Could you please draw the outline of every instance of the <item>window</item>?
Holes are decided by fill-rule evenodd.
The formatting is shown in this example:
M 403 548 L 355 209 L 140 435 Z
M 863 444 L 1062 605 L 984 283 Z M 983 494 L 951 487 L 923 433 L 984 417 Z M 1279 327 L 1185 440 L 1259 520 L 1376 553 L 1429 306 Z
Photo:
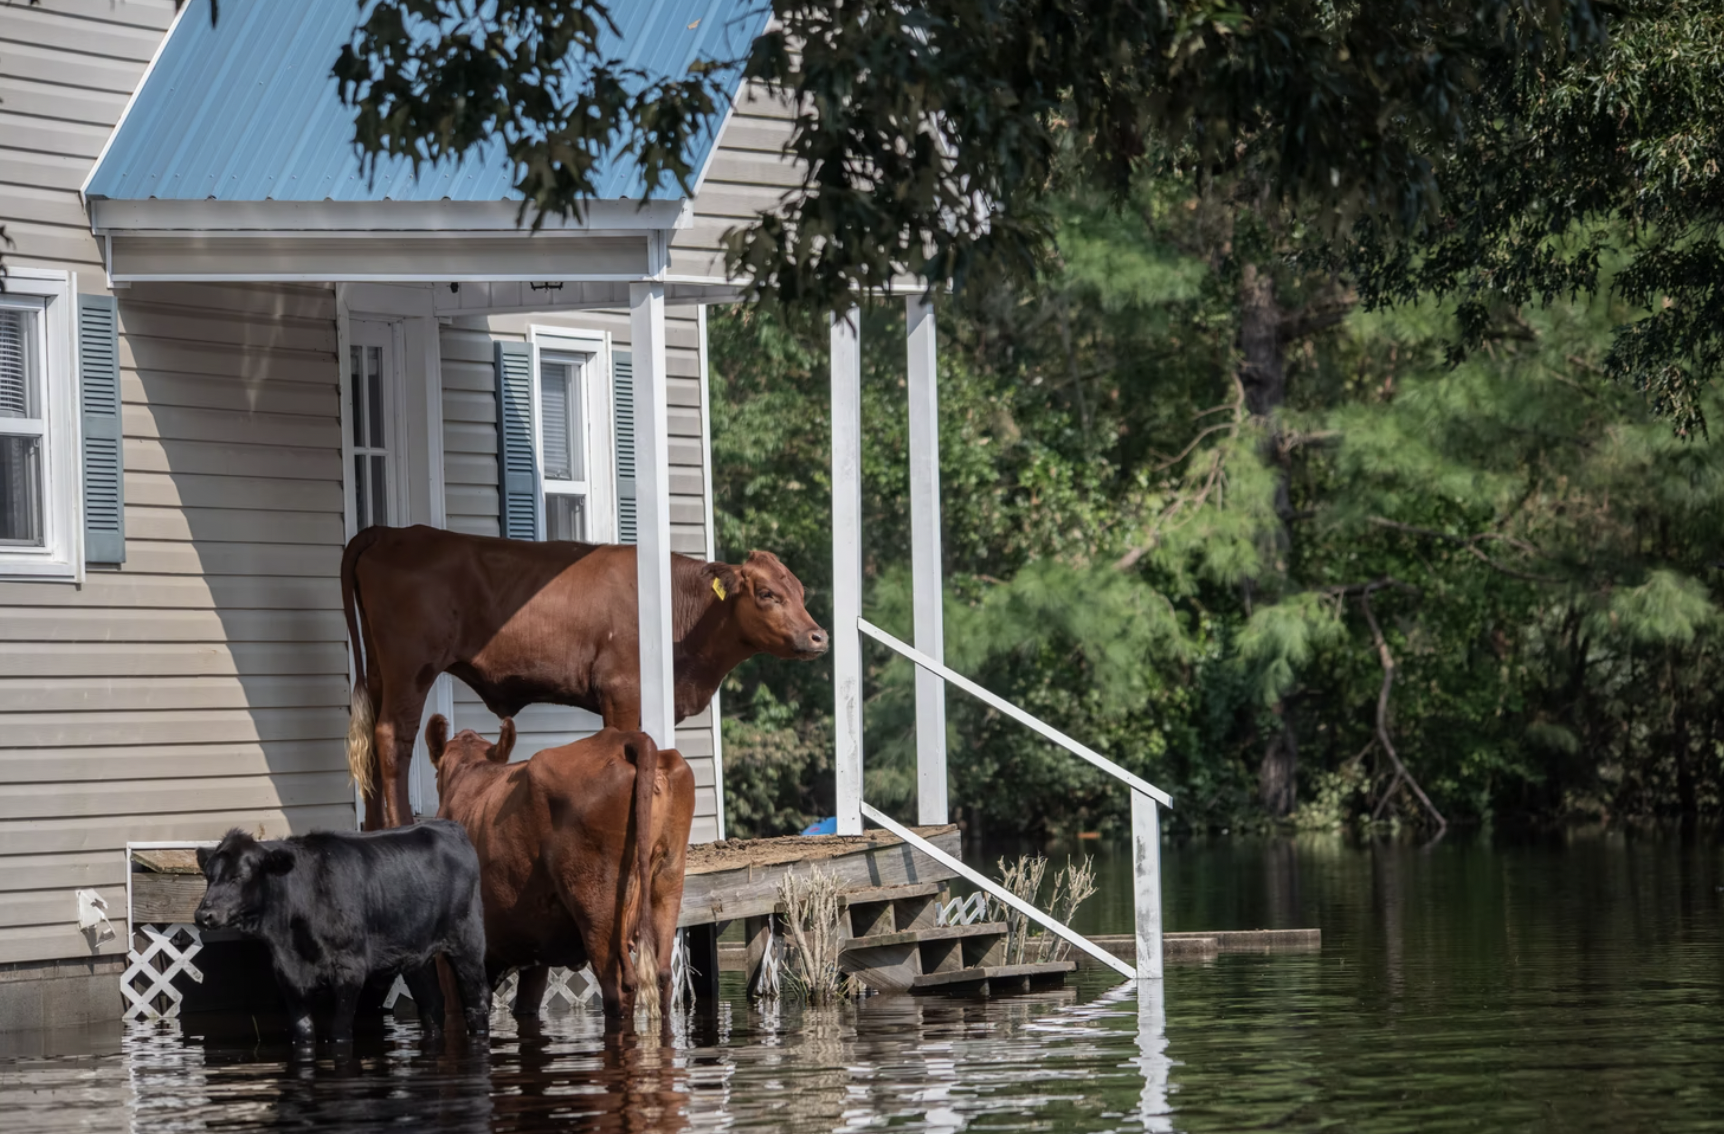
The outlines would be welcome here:
M 610 389 L 602 361 L 609 352 L 603 336 L 563 330 L 535 329 L 537 446 L 543 498 L 544 539 L 610 542 L 616 539 L 611 468 Z
M 81 568 L 78 390 L 72 362 L 72 278 L 66 273 L 12 268 L 0 297 L 0 576 L 14 578 L 77 578 Z
M 354 533 L 372 526 L 403 522 L 397 514 L 391 442 L 396 420 L 391 411 L 397 394 L 395 368 L 395 328 L 390 324 L 354 318 L 349 325 L 348 391 L 346 412 L 352 467 L 351 487 Z
M 583 390 L 590 357 L 544 351 L 540 354 L 539 391 L 541 410 L 540 447 L 544 482 L 546 539 L 555 540 L 588 540 L 586 520 L 589 493 L 584 436 Z

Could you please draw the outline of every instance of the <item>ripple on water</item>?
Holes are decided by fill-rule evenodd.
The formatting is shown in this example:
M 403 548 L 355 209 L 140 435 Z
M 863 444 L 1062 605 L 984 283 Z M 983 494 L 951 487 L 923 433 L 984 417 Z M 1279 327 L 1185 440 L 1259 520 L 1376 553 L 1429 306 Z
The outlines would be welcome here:
M 801 1131 L 870 1128 L 941 1131 L 1352 1130 L 1376 1132 L 1717 1130 L 1724 1127 L 1724 955 L 1718 922 L 1724 859 L 1715 843 L 1608 840 L 1551 845 L 1451 844 L 1431 851 L 1303 839 L 1282 844 L 1227 843 L 1168 852 L 1169 923 L 1179 928 L 1317 925 L 1325 931 L 1321 954 L 1232 957 L 1170 969 L 1161 1003 L 1112 984 L 1108 974 L 1085 971 L 1068 991 L 984 1003 L 880 997 L 839 1009 L 754 1009 L 735 994 L 702 1020 L 678 1019 L 669 1049 L 608 1040 L 594 1015 L 566 1012 L 523 1027 L 502 1019 L 488 1046 L 421 1051 L 416 1026 L 396 1023 L 358 1044 L 352 1060 L 297 1062 L 251 1032 L 200 1031 L 202 1024 L 138 1024 L 77 1036 L 0 1036 L 0 1131 L 222 1132 L 260 1129 L 458 1131 Z

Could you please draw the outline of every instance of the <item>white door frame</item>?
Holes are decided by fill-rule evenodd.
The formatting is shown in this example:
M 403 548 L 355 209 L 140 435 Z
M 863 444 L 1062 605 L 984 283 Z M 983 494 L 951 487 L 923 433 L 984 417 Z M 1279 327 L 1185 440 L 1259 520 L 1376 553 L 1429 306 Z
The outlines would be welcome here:
M 342 439 L 344 528 L 348 540 L 356 533 L 352 478 L 353 462 L 350 355 L 352 345 L 387 345 L 391 356 L 385 389 L 386 444 L 389 450 L 391 525 L 424 524 L 440 528 L 447 527 L 443 443 L 443 425 L 439 330 L 432 287 L 421 285 L 336 284 Z M 438 806 L 435 779 L 421 731 L 417 730 L 410 776 L 410 795 L 416 814 L 434 813 Z M 451 679 L 447 674 L 438 677 L 428 698 L 427 711 L 450 716 L 453 710 Z M 363 819 L 363 801 L 355 788 L 356 824 Z M 349 683 L 356 676 L 349 656 Z

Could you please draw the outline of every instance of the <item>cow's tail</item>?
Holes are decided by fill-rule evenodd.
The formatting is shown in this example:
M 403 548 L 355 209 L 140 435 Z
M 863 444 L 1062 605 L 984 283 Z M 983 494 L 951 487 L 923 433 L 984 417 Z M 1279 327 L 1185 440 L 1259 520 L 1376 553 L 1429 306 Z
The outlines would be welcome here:
M 659 1016 L 665 1006 L 660 1004 L 659 985 L 660 944 L 656 938 L 656 927 L 652 913 L 652 875 L 651 864 L 654 841 L 652 815 L 659 750 L 651 737 L 643 733 L 635 733 L 624 745 L 633 756 L 636 770 L 633 805 L 636 839 L 639 898 L 636 904 L 635 922 L 631 936 L 637 946 L 635 966 L 638 1001 L 652 1018 Z
M 359 557 L 377 541 L 382 529 L 369 528 L 355 536 L 345 548 L 340 571 L 342 604 L 353 657 L 355 680 L 350 702 L 350 719 L 347 737 L 347 754 L 350 776 L 365 798 L 373 794 L 376 763 L 374 747 L 375 707 L 370 694 L 365 664 L 366 660 L 361 629 L 364 619 L 363 604 L 357 588 L 356 570 Z

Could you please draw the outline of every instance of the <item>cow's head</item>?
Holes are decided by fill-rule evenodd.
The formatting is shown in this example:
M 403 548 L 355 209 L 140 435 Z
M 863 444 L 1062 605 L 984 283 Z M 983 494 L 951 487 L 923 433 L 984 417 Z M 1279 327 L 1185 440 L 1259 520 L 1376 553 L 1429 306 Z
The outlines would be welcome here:
M 445 795 L 448 781 L 460 768 L 470 763 L 507 763 L 517 738 L 512 718 L 504 718 L 501 723 L 499 739 L 494 745 L 472 729 L 464 729 L 451 738 L 448 734 L 448 720 L 440 714 L 434 714 L 426 727 L 427 749 L 436 772 L 439 795 Z
M 743 645 L 781 658 L 810 660 L 826 653 L 830 636 L 812 619 L 804 605 L 804 587 L 773 553 L 754 550 L 740 567 L 719 563 L 707 563 L 704 573 L 711 578 L 715 593 L 732 607 Z
M 278 846 L 267 846 L 243 831 L 234 828 L 215 848 L 201 847 L 196 851 L 198 864 L 206 879 L 206 891 L 195 913 L 195 924 L 204 929 L 233 929 L 245 933 L 256 933 L 267 902 L 271 878 L 293 870 L 295 858 L 291 850 Z

